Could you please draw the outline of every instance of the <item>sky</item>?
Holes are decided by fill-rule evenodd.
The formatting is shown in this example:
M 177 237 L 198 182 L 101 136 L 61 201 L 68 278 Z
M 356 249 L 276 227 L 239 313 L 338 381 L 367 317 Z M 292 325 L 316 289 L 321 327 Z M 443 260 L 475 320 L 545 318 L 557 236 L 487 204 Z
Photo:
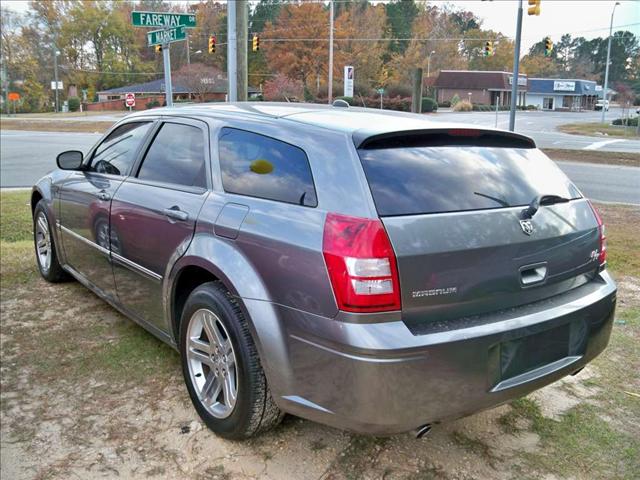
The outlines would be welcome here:
M 528 7 L 527 0 L 523 0 L 524 8 L 521 51 L 524 55 L 533 44 L 549 35 L 555 44 L 565 32 L 575 36 L 582 36 L 586 38 L 607 37 L 614 0 L 541 0 L 541 14 L 537 16 L 528 16 L 526 11 Z M 501 32 L 510 38 L 515 36 L 518 0 L 470 0 L 458 1 L 430 0 L 426 3 L 437 4 L 447 4 L 452 7 L 471 11 L 483 21 L 483 27 Z M 620 5 L 616 8 L 613 25 L 615 30 L 620 29 L 630 30 L 640 38 L 640 0 L 620 0 Z M 21 12 L 27 12 L 29 2 L 25 0 L 2 0 L 2 6 Z M 174 0 L 181 3 L 189 2 L 198 4 L 198 0 Z

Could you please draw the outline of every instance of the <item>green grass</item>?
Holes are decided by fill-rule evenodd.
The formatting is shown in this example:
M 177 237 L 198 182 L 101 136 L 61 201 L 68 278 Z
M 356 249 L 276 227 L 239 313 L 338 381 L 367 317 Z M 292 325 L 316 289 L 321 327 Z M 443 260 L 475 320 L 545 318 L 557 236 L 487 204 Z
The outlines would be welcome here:
M 0 240 L 7 242 L 14 242 L 24 240 L 30 240 L 32 237 L 32 226 L 31 213 L 29 204 L 30 196 L 30 191 L 26 190 L 22 191 L 4 191 L 0 192 Z
M 602 413 L 595 405 L 581 404 L 571 409 L 562 415 L 559 421 L 543 416 L 537 404 L 531 400 L 526 398 L 512 402 L 512 410 L 506 423 L 512 426 L 517 418 L 525 418 L 531 422 L 531 430 L 540 436 L 541 448 L 539 452 L 524 454 L 531 466 L 535 469 L 553 473 L 562 477 L 595 478 L 633 478 L 640 469 L 640 438 L 615 428 L 602 418 Z
M 32 358 L 29 362 L 41 378 L 68 378 L 98 375 L 106 380 L 142 382 L 151 377 L 163 378 L 179 369 L 175 351 L 132 322 L 126 319 L 78 283 L 70 282 L 51 287 L 54 297 L 40 294 L 43 288 L 49 288 L 37 271 L 32 236 L 31 212 L 27 203 L 31 192 L 23 191 L 0 192 L 0 289 L 3 300 L 15 299 L 26 306 L 12 315 L 10 327 L 3 321 L 2 327 L 12 338 L 3 348 L 3 354 L 12 352 Z M 67 314 L 69 307 L 75 309 L 72 317 Z M 41 319 L 47 311 L 51 320 Z M 47 355 L 42 354 L 42 345 L 46 345 Z
M 610 137 L 629 138 L 638 138 L 636 127 L 627 127 L 626 132 L 624 127 L 620 126 L 615 126 L 607 124 L 597 123 L 577 123 L 575 124 L 567 124 L 558 126 L 558 130 L 565 133 L 580 135 L 586 135 L 591 136 L 605 134 Z

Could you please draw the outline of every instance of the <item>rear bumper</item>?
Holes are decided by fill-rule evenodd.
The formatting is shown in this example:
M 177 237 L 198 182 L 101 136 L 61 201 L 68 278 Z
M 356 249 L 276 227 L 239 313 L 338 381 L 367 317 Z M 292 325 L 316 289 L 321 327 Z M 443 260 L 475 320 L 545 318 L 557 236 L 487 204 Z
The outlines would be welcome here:
M 589 284 L 535 305 L 503 312 L 499 318 L 464 328 L 414 336 L 401 320 L 376 323 L 351 323 L 320 317 L 283 307 L 271 305 L 281 334 L 276 343 L 273 329 L 266 340 L 263 332 L 257 332 L 267 373 L 275 399 L 282 409 L 290 413 L 341 428 L 363 433 L 383 435 L 408 431 L 425 424 L 462 416 L 506 402 L 540 388 L 581 368 L 600 353 L 607 345 L 612 327 L 616 298 L 616 285 L 606 271 Z M 567 353 L 535 369 L 503 377 L 504 343 L 555 329 L 571 331 Z M 264 307 L 250 301 L 246 303 L 249 315 L 264 313 Z M 278 355 L 269 355 L 273 348 L 278 348 Z

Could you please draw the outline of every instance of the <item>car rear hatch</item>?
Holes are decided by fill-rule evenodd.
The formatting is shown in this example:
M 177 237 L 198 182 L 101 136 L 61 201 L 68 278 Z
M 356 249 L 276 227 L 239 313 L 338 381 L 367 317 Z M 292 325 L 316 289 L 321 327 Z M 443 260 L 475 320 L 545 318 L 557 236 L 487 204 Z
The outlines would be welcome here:
M 591 281 L 600 268 L 601 228 L 591 205 L 555 164 L 536 148 L 531 139 L 506 132 L 459 129 L 391 133 L 355 141 L 377 210 L 387 232 L 397 258 L 403 318 L 410 328 L 432 323 L 446 329 L 451 320 L 517 307 L 557 295 Z M 542 199 L 541 206 L 532 201 Z

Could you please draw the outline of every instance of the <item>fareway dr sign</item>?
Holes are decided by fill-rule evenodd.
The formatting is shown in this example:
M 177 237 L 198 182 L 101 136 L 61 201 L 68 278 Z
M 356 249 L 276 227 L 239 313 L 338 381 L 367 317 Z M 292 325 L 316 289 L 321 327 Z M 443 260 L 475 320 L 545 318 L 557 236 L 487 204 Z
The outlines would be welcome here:
M 146 27 L 155 27 L 166 28 L 181 27 L 194 28 L 196 25 L 196 14 L 191 14 L 169 13 L 161 12 L 132 11 L 131 16 L 133 26 Z

